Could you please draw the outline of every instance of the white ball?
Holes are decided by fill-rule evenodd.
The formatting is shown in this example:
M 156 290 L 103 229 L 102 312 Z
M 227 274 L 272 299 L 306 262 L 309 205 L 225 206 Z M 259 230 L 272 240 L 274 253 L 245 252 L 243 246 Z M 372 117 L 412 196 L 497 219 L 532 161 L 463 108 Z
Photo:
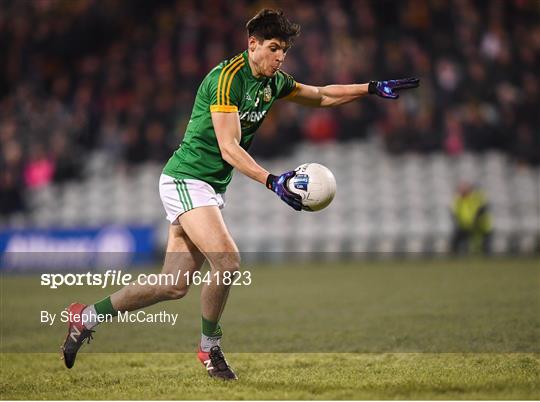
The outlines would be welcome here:
M 301 196 L 302 200 L 303 210 L 310 211 L 318 211 L 323 209 L 329 205 L 335 196 L 336 190 L 336 183 L 334 175 L 329 169 L 322 165 L 317 163 L 305 163 L 295 169 L 296 175 L 288 181 L 287 186 L 290 191 Z

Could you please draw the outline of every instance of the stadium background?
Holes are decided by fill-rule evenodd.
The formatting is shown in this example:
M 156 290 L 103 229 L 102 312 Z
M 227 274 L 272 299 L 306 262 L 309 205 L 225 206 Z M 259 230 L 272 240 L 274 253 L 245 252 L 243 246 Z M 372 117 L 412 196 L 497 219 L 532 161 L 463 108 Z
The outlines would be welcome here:
M 540 3 L 534 0 L 490 1 L 457 0 L 252 2 L 194 1 L 0 0 L 0 214 L 2 371 L 0 385 L 2 399 L 159 399 L 539 399 L 538 373 L 540 194 L 540 63 Z M 233 289 L 222 323 L 226 334 L 225 347 L 242 380 L 234 387 L 206 382 L 193 355 L 200 330 L 198 291 L 191 291 L 185 299 L 151 307 L 180 313 L 180 328 L 104 324 L 80 356 L 76 370 L 65 370 L 55 353 L 65 333 L 65 324 L 43 325 L 38 320 L 40 310 L 60 311 L 73 299 L 91 303 L 112 291 L 93 286 L 46 289 L 32 271 L 138 268 L 157 273 L 163 254 L 167 225 L 156 185 L 162 167 L 181 140 L 201 78 L 218 62 L 245 49 L 245 21 L 263 6 L 281 6 L 292 20 L 302 24 L 302 32 L 283 67 L 300 82 L 316 85 L 418 76 L 422 85 L 394 102 L 371 97 L 333 110 L 306 109 L 282 102 L 273 109 L 254 140 L 253 155 L 264 166 L 276 174 L 308 161 L 323 163 L 335 173 L 339 190 L 330 208 L 318 213 L 296 213 L 259 185 L 236 173 L 227 195 L 224 217 L 243 254 L 244 268 L 253 271 L 253 285 Z M 502 258 L 449 258 L 452 223 L 449 211 L 458 182 L 472 181 L 486 192 L 494 222 L 493 252 Z
M 335 1 L 275 3 L 302 25 L 302 35 L 287 57 L 285 69 L 299 81 L 315 85 L 355 82 L 418 75 L 423 83 L 419 89 L 403 95 L 399 102 L 388 102 L 370 97 L 334 110 L 307 109 L 282 103 L 266 120 L 255 141 L 253 154 L 272 171 L 278 172 L 311 160 L 326 164 L 337 175 L 338 195 L 332 207 L 319 214 L 295 214 L 238 173 L 227 195 L 226 219 L 242 251 L 448 252 L 452 226 L 449 211 L 456 184 L 465 180 L 483 187 L 490 202 L 495 227 L 494 250 L 501 253 L 538 251 L 540 218 L 539 187 L 540 138 L 538 61 L 540 49 L 539 4 L 535 1 L 408 1 Z M 76 1 L 2 1 L 0 58 L 5 61 L 0 68 L 1 216 L 3 229 L 99 228 L 109 225 L 148 226 L 158 235 L 157 250 L 165 243 L 166 224 L 156 188 L 161 167 L 181 141 L 198 84 L 214 64 L 245 48 L 245 19 L 264 5 L 260 2 L 126 1 Z M 11 246 L 10 251 L 33 249 Z

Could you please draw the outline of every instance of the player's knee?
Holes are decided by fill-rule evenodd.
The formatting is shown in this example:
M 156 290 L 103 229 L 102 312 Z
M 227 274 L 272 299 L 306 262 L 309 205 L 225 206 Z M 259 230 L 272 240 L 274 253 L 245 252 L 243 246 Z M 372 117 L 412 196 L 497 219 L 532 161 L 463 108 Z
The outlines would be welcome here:
M 162 294 L 162 297 L 167 300 L 177 300 L 182 298 L 187 294 L 189 289 L 187 286 L 183 286 L 167 285 L 168 286 L 163 286 L 161 290 Z
M 236 253 L 232 253 L 230 266 L 226 269 L 232 272 L 240 271 L 241 257 L 239 252 L 234 252 Z
M 228 253 L 223 253 L 222 258 L 219 265 L 219 269 L 224 272 L 227 271 L 233 273 L 239 271 L 240 267 L 241 259 L 239 252 L 230 252 Z

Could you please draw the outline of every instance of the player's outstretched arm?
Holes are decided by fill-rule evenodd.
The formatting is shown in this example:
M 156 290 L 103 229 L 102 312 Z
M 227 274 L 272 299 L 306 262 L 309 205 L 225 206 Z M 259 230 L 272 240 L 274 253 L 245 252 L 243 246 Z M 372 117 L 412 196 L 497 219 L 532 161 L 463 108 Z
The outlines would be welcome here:
M 240 146 L 241 132 L 240 120 L 237 113 L 232 113 L 212 112 L 212 119 L 216 136 L 222 157 L 225 161 L 238 170 L 249 177 L 263 184 L 270 190 L 280 197 L 280 199 L 299 212 L 302 208 L 300 196 L 289 191 L 286 186 L 287 181 L 295 175 L 295 171 L 287 172 L 279 176 L 275 176 L 271 174 L 263 168 Z
M 351 102 L 369 94 L 374 94 L 387 99 L 398 99 L 400 90 L 415 88 L 419 86 L 419 78 L 405 78 L 405 79 L 378 81 L 373 81 L 363 84 L 335 85 L 329 85 L 322 87 L 313 86 L 297 83 L 297 89 L 293 95 L 285 98 L 290 101 L 307 106 L 316 107 L 332 107 Z

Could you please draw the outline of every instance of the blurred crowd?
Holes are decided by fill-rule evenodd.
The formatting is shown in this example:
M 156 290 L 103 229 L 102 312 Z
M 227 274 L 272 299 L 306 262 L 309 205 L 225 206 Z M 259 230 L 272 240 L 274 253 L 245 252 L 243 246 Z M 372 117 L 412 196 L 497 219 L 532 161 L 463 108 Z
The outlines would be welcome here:
M 396 102 L 370 97 L 331 111 L 326 109 L 307 110 L 282 101 L 264 122 L 254 144 L 253 153 L 261 158 L 282 155 L 300 141 L 323 142 L 378 137 L 390 153 L 442 151 L 455 156 L 467 150 L 481 152 L 492 149 L 506 150 L 518 163 L 540 164 L 540 2 L 536 0 L 475 1 L 471 0 L 387 0 L 266 2 L 211 0 L 33 0 L 0 0 L 0 195 L 0 213 L 9 213 L 22 207 L 22 190 L 79 178 L 89 154 L 99 149 L 116 169 L 128 171 L 131 165 L 151 160 L 164 163 L 182 139 L 198 85 L 207 72 L 220 61 L 246 49 L 245 22 L 262 7 L 280 7 L 303 30 L 287 56 L 284 69 L 302 83 L 320 85 L 417 76 L 421 78 L 421 88 L 409 92 Z

